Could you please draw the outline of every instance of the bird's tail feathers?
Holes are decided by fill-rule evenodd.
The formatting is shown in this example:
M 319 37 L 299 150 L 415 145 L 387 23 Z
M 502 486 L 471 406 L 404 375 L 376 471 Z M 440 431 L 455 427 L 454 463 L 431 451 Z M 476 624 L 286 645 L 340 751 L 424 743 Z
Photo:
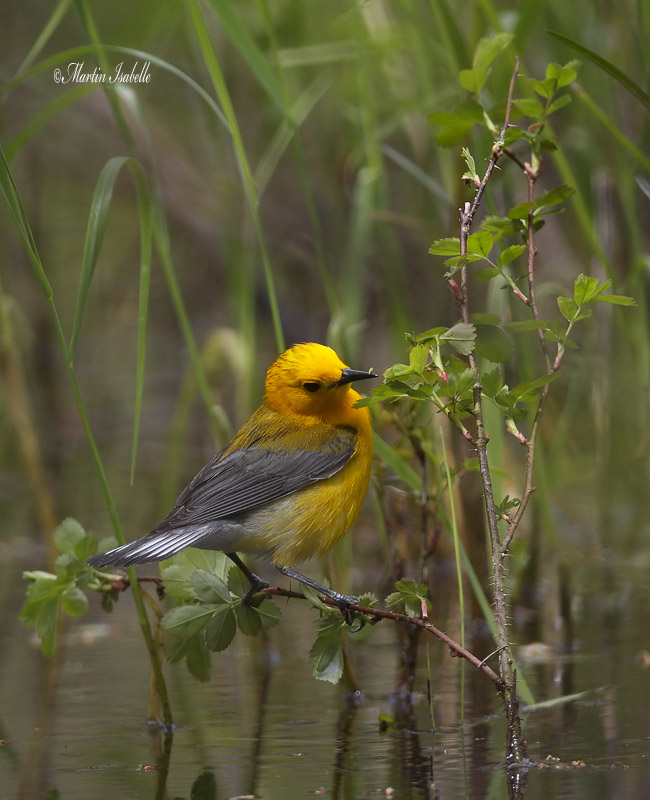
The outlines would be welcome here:
M 98 568 L 107 566 L 126 567 L 165 560 L 186 548 L 195 544 L 209 534 L 211 529 L 207 526 L 193 526 L 193 527 L 174 529 L 162 534 L 155 531 L 130 543 L 118 547 L 92 557 L 87 562 L 90 566 Z

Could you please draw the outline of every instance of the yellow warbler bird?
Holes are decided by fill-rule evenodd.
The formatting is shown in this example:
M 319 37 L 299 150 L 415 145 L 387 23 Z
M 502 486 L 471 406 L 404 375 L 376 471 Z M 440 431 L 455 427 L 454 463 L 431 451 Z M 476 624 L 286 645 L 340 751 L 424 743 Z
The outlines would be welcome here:
M 280 572 L 302 582 L 332 598 L 347 617 L 347 607 L 357 599 L 334 592 L 293 570 L 291 565 L 313 555 L 323 555 L 346 533 L 358 516 L 369 483 L 372 455 L 372 439 L 368 409 L 353 407 L 361 396 L 349 386 L 352 381 L 378 377 L 371 372 L 349 369 L 331 348 L 315 343 L 297 344 L 280 355 L 267 371 L 263 402 L 228 445 L 199 472 L 177 499 L 175 507 L 155 529 L 140 539 L 91 558 L 88 563 L 93 567 L 116 566 L 124 567 L 166 559 L 187 547 L 224 551 L 244 572 L 252 585 L 246 599 L 266 584 L 243 564 L 236 551 L 257 554 L 271 559 Z

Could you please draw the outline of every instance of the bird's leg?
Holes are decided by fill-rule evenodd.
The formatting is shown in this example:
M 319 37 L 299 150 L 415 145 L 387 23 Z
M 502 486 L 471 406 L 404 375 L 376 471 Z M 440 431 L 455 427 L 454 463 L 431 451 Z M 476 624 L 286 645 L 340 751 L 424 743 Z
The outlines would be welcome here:
M 270 585 L 249 569 L 236 553 L 225 553 L 244 574 L 251 586 L 241 602 L 246 605 L 250 605 L 253 597 L 256 593 L 262 589 L 266 588 Z
M 352 618 L 349 606 L 359 604 L 359 598 L 340 593 L 322 585 L 310 578 L 305 576 L 289 567 L 281 567 L 276 564 L 276 567 L 281 573 L 306 585 L 329 598 L 337 605 L 348 625 L 352 624 Z

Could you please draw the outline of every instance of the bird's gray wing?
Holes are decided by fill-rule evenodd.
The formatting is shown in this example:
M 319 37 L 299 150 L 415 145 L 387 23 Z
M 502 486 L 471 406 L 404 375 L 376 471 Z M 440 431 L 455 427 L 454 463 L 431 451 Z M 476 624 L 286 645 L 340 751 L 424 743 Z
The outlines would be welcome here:
M 356 430 L 345 426 L 336 428 L 336 435 L 331 437 L 331 427 L 327 440 L 317 442 L 318 448 L 291 452 L 288 448 L 276 447 L 269 449 L 258 444 L 218 454 L 192 481 L 179 497 L 174 508 L 153 532 L 160 533 L 181 527 L 197 525 L 230 518 L 259 507 L 334 475 L 346 465 L 354 453 L 356 442 Z

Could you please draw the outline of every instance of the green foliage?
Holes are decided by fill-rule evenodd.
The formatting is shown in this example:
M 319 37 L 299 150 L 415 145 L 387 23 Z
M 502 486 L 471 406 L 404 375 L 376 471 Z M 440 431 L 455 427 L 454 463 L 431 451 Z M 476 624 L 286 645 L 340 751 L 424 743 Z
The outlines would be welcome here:
M 427 597 L 427 587 L 410 578 L 406 578 L 396 582 L 396 591 L 387 596 L 385 602 L 388 608 L 403 607 L 404 613 L 413 618 L 423 618 L 423 609 L 426 608 L 427 616 L 431 613 L 431 604 Z
M 257 606 L 242 603 L 250 588 L 246 576 L 234 565 L 229 570 L 224 581 L 225 564 L 230 563 L 224 553 L 208 553 L 205 557 L 201 550 L 202 568 L 191 562 L 194 554 L 184 553 L 162 569 L 162 576 L 167 593 L 179 603 L 163 615 L 162 624 L 168 635 L 165 644 L 165 652 L 170 661 L 177 662 L 185 658 L 189 672 L 202 681 L 210 678 L 211 652 L 221 652 L 231 644 L 238 628 L 246 636 L 257 636 L 263 628 L 272 628 L 281 621 L 281 610 L 272 600 L 264 600 Z
M 35 631 L 40 640 L 44 655 L 52 655 L 55 650 L 61 610 L 70 617 L 82 616 L 88 609 L 87 590 L 93 590 L 102 592 L 102 606 L 109 612 L 120 590 L 115 585 L 116 576 L 107 575 L 87 566 L 86 559 L 98 552 L 114 547 L 116 543 L 112 537 L 99 542 L 94 536 L 86 533 L 81 524 L 69 516 L 61 522 L 54 533 L 54 542 L 61 554 L 55 559 L 55 573 L 37 570 L 23 572 L 23 578 L 28 581 L 26 600 L 20 612 L 20 619 L 27 628 Z
M 367 624 L 368 620 L 360 614 L 356 614 L 352 625 L 347 624 L 338 609 L 322 603 L 315 596 L 308 586 L 305 595 L 321 610 L 321 617 L 316 622 L 316 639 L 310 651 L 310 658 L 314 678 L 332 683 L 338 683 L 343 673 L 344 660 L 343 645 L 345 640 L 357 641 L 368 638 L 373 631 L 373 627 Z M 373 607 L 378 599 L 369 593 L 360 597 L 359 604 L 366 607 Z

